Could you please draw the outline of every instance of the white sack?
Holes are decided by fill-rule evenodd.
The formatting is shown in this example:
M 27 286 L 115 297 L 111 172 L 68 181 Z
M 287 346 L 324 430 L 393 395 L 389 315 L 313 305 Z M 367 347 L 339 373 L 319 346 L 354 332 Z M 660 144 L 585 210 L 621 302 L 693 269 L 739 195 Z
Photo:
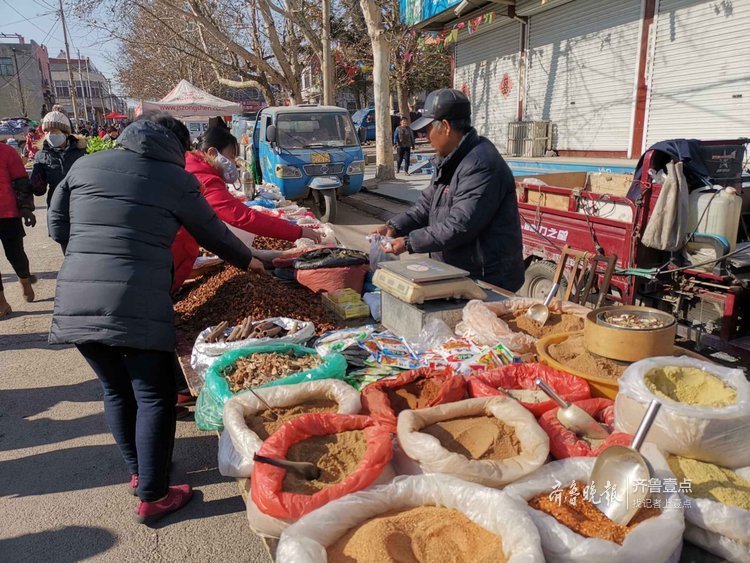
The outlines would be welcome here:
M 451 475 L 491 487 L 500 487 L 512 482 L 532 472 L 544 464 L 549 454 L 549 438 L 530 412 L 513 399 L 503 396 L 471 399 L 424 409 L 403 411 L 399 414 L 397 428 L 399 442 L 404 452 L 419 464 L 424 473 L 438 473 Z M 462 417 L 483 415 L 493 416 L 514 428 L 521 445 L 521 455 L 501 460 L 474 460 L 446 450 L 434 436 L 420 432 L 422 428 L 441 421 Z
M 750 563 L 750 544 L 736 541 L 732 539 L 710 531 L 701 528 L 687 521 L 686 524 L 684 539 L 694 544 L 717 556 L 725 559 L 733 563 Z
M 741 370 L 726 368 L 709 362 L 686 357 L 653 357 L 631 364 L 619 379 L 619 391 L 615 403 L 615 427 L 617 431 L 634 434 L 651 400 L 658 399 L 663 405 L 650 431 L 647 439 L 666 452 L 714 463 L 729 468 L 750 466 L 750 385 Z M 690 405 L 657 396 L 648 389 L 644 382 L 644 376 L 652 369 L 671 365 L 704 369 L 717 376 L 737 391 L 736 404 L 721 408 Z
M 529 507 L 529 514 L 539 530 L 544 554 L 548 563 L 631 563 L 635 562 L 662 563 L 670 560 L 681 547 L 684 522 L 682 508 L 663 508 L 661 515 L 642 522 L 626 537 L 622 545 L 600 539 L 585 538 L 545 513 Z M 553 491 L 557 482 L 568 487 L 573 480 L 587 484 L 596 458 L 584 457 L 573 457 L 550 463 L 526 478 L 506 487 L 505 492 L 527 501 L 542 493 Z M 653 466 L 657 479 L 674 478 L 665 460 L 653 446 L 647 444 L 640 450 Z M 679 506 L 679 496 L 675 493 L 652 494 L 652 498 L 660 498 L 663 507 L 668 501 L 671 506 Z
M 315 335 L 315 328 L 312 322 L 279 317 L 266 319 L 288 330 L 296 322 L 299 329 L 293 334 L 289 334 L 280 338 L 251 338 L 230 342 L 219 342 L 209 343 L 205 340 L 213 327 L 206 328 L 197 337 L 191 353 L 191 366 L 200 377 L 204 378 L 206 373 L 212 364 L 218 360 L 224 353 L 248 347 L 271 343 L 282 343 L 305 344 Z M 224 333 L 228 335 L 233 327 L 228 327 Z
M 250 477 L 253 465 L 253 456 L 260 448 L 263 442 L 258 435 L 249 428 L 245 419 L 266 410 L 266 406 L 250 392 L 242 392 L 232 397 L 225 403 L 223 412 L 224 428 L 219 443 L 219 469 L 221 474 L 230 477 Z M 343 381 L 334 379 L 324 379 L 296 384 L 262 388 L 253 390 L 272 407 L 288 407 L 314 400 L 333 400 L 339 405 L 337 412 L 341 414 L 357 414 L 361 411 L 360 393 L 355 389 Z
M 505 555 L 509 563 L 542 563 L 544 559 L 541 551 L 539 535 L 521 502 L 500 491 L 484 487 L 442 475 L 424 475 L 398 478 L 389 484 L 364 490 L 338 499 L 302 518 L 282 534 L 276 555 L 276 563 L 323 563 L 327 561 L 326 547 L 334 543 L 350 529 L 388 511 L 399 511 L 427 505 L 446 507 L 460 511 L 476 524 L 500 537 Z

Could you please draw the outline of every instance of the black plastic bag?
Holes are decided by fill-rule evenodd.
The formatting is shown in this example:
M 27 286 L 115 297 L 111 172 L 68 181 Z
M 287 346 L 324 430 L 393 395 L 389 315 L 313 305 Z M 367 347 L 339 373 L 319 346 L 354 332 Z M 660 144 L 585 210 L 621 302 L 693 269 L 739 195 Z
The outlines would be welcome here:
M 353 266 L 364 264 L 368 264 L 369 260 L 367 254 L 355 250 L 343 248 L 324 248 L 312 251 L 304 254 L 297 258 L 294 263 L 295 270 L 307 270 Z

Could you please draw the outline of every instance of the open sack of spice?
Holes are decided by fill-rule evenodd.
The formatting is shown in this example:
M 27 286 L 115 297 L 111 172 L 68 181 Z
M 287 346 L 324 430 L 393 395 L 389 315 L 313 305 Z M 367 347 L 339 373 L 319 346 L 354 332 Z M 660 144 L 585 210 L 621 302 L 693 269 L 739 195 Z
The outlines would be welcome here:
M 549 306 L 550 316 L 544 326 L 539 324 L 524 315 L 530 306 L 543 301 L 529 298 L 514 298 L 496 302 L 471 301 L 463 308 L 462 321 L 456 327 L 456 333 L 469 339 L 477 344 L 493 346 L 500 342 L 518 354 L 534 352 L 536 340 L 544 336 L 583 329 L 585 316 L 590 311 L 586 308 L 570 302 L 553 299 Z
M 505 488 L 505 492 L 527 502 L 530 516 L 535 523 L 540 535 L 545 558 L 548 563 L 631 563 L 637 561 L 660 563 L 678 560 L 682 547 L 684 519 L 677 492 L 665 492 L 666 487 L 658 486 L 659 492 L 652 493 L 650 506 L 642 507 L 626 527 L 609 520 L 593 503 L 589 480 L 596 458 L 577 457 L 551 462 L 527 477 Z M 652 444 L 645 444 L 640 450 L 654 470 L 654 477 L 660 483 L 674 478 L 664 458 Z M 594 483 L 596 495 L 603 493 L 606 484 Z M 614 490 L 613 494 L 625 494 Z
M 583 410 L 611 434 L 602 440 L 578 434 L 566 426 L 558 417 L 559 407 L 554 408 L 544 413 L 539 419 L 539 424 L 549 437 L 550 441 L 550 452 L 555 459 L 563 459 L 571 457 L 596 457 L 606 448 L 613 445 L 630 446 L 633 436 L 622 432 L 614 432 L 614 402 L 604 398 L 593 398 L 572 402 L 572 404 Z
M 467 380 L 470 396 L 475 397 L 490 397 L 509 394 L 537 417 L 558 405 L 536 386 L 535 380 L 541 377 L 560 397 L 569 402 L 583 400 L 591 397 L 590 390 L 587 382 L 580 378 L 539 363 L 515 363 L 496 369 L 475 374 Z
M 239 325 L 231 326 L 225 321 L 215 326 L 206 328 L 197 337 L 191 353 L 191 366 L 199 375 L 203 377 L 211 365 L 223 354 L 230 351 L 270 343 L 282 343 L 303 344 L 309 341 L 315 334 L 315 325 L 310 322 L 281 317 L 276 317 L 254 322 L 247 316 Z
M 303 415 L 285 423 L 263 443 L 257 454 L 266 457 L 313 464 L 321 471 L 317 479 L 308 480 L 293 471 L 256 461 L 251 474 L 251 495 L 247 501 L 247 512 L 251 529 L 262 535 L 278 537 L 285 528 L 299 518 L 336 499 L 376 484 L 388 482 L 395 476 L 391 463 L 392 453 L 390 434 L 386 428 L 367 416 L 321 413 Z
M 462 400 L 466 395 L 466 384 L 463 377 L 456 375 L 449 368 L 432 368 L 427 367 L 405 372 L 393 379 L 384 379 L 371 384 L 362 390 L 362 403 L 364 412 L 368 413 L 380 423 L 385 425 L 391 432 L 396 432 L 397 417 L 401 411 L 412 409 L 421 409 L 437 405 Z
M 506 397 L 497 397 L 482 399 L 470 399 L 416 411 L 404 411 L 398 417 L 398 441 L 404 453 L 419 464 L 423 472 L 447 474 L 491 487 L 502 487 L 532 472 L 544 464 L 549 454 L 549 440 L 531 413 L 514 400 Z
M 274 386 L 240 393 L 231 398 L 225 403 L 223 413 L 224 430 L 220 436 L 218 458 L 219 471 L 223 475 L 230 477 L 250 477 L 253 465 L 253 455 L 258 452 L 263 442 L 285 422 L 304 414 L 327 412 L 343 414 L 357 414 L 361 411 L 360 394 L 354 388 L 342 381 L 335 379 L 323 379 L 295 384 Z
M 750 561 L 750 466 L 733 470 L 710 463 L 678 456 L 670 455 L 667 461 L 678 482 L 686 485 L 678 488 L 683 505 L 686 523 L 686 536 L 690 541 L 719 556 L 732 561 Z
M 656 399 L 662 402 L 661 411 L 649 433 L 649 440 L 667 452 L 714 463 L 729 468 L 750 466 L 750 384 L 740 369 L 730 369 L 705 361 L 684 357 L 654 357 L 631 364 L 619 379 L 619 391 L 615 404 L 615 418 L 616 430 L 628 433 L 634 433 L 651 400 Z
M 315 350 L 293 344 L 268 344 L 227 352 L 211 365 L 205 376 L 204 384 L 198 397 L 195 415 L 196 424 L 199 429 L 221 431 L 223 427 L 222 413 L 225 402 L 235 394 L 246 389 L 300 383 L 305 381 L 331 378 L 343 379 L 347 368 L 346 360 L 336 353 L 321 358 Z
M 408 477 L 400 477 L 389 483 L 343 497 L 302 518 L 283 532 L 276 553 L 276 563 L 331 563 L 401 561 L 447 561 L 479 563 L 540 563 L 544 561 L 538 533 L 523 504 L 503 492 L 442 475 L 423 475 Z

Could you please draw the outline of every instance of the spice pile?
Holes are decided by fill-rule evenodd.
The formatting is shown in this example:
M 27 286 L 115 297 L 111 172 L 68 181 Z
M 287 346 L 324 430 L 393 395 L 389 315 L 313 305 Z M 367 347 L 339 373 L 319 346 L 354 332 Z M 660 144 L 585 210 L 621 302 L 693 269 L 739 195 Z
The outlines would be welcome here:
M 619 525 L 608 518 L 591 502 L 583 498 L 581 493 L 584 489 L 585 484 L 574 481 L 572 485 L 563 489 L 561 497 L 557 498 L 553 492 L 545 492 L 535 497 L 528 502 L 530 507 L 541 511 L 553 517 L 576 533 L 588 538 L 597 538 L 616 543 L 622 545 L 626 537 L 637 525 L 646 520 L 659 515 L 660 509 L 653 507 L 644 507 L 639 510 L 627 526 Z
M 334 401 L 323 399 L 309 401 L 304 403 L 288 407 L 276 407 L 271 411 L 267 409 L 255 415 L 246 418 L 246 422 L 248 426 L 261 440 L 265 440 L 286 422 L 304 414 L 331 412 L 336 412 L 338 409 L 338 404 Z
M 439 422 L 426 427 L 420 431 L 429 434 L 438 439 L 443 447 L 450 451 L 475 460 L 500 460 L 518 456 L 521 452 L 520 442 L 513 427 L 492 416 L 481 415 L 453 419 Z
M 583 374 L 608 378 L 619 378 L 625 370 L 628 364 L 612 360 L 590 353 L 584 346 L 583 332 L 571 334 L 565 341 L 549 346 L 548 353 L 552 358 L 561 364 Z
M 737 395 L 736 390 L 726 384 L 717 376 L 701 369 L 691 367 L 675 366 L 667 366 L 650 370 L 644 377 L 644 382 L 648 389 L 656 395 L 686 404 L 710 407 L 725 407 L 736 402 Z
M 367 447 L 367 439 L 364 430 L 351 430 L 323 436 L 314 436 L 292 445 L 287 452 L 286 460 L 313 463 L 322 471 L 318 479 L 309 481 L 292 471 L 287 471 L 282 484 L 282 490 L 287 492 L 311 495 L 331 485 L 341 482 L 356 469 L 365 454 Z
M 708 499 L 745 510 L 750 512 L 750 481 L 744 479 L 732 470 L 710 463 L 699 461 L 678 456 L 669 456 L 668 462 L 671 469 L 679 481 L 688 480 L 691 484 L 691 492 L 687 493 L 690 497 Z
M 583 330 L 584 326 L 584 319 L 578 315 L 567 313 L 550 313 L 546 323 L 542 325 L 526 316 L 526 310 L 518 313 L 515 317 L 507 316 L 502 318 L 508 325 L 513 332 L 522 332 L 534 337 L 539 338 L 553 334 L 557 334 L 567 332 L 573 332 Z
M 261 250 L 269 250 L 284 251 L 289 250 L 295 247 L 295 243 L 293 242 L 267 237 L 257 236 L 253 241 L 253 248 Z
M 640 330 L 664 328 L 668 324 L 664 320 L 633 313 L 623 313 L 621 314 L 610 314 L 605 316 L 605 321 L 610 324 L 619 327 Z
M 242 271 L 229 265 L 214 275 L 207 277 L 197 286 L 188 291 L 181 292 L 175 305 L 177 329 L 182 332 L 182 336 L 192 344 L 199 332 L 209 326 L 215 326 L 227 319 L 230 325 L 238 325 L 248 316 L 253 322 L 275 317 L 285 317 L 314 322 L 318 334 L 334 329 L 335 319 L 325 309 L 321 303 L 320 298 L 307 289 L 298 285 L 284 284 L 270 276 Z
M 314 354 L 299 356 L 292 354 L 268 353 L 256 353 L 239 359 L 232 365 L 222 370 L 222 376 L 228 381 L 231 391 L 235 393 L 242 390 L 259 386 L 286 376 L 310 370 L 321 364 L 322 360 L 318 355 Z
M 398 415 L 401 411 L 425 408 L 439 395 L 442 386 L 441 383 L 431 378 L 421 378 L 399 387 L 385 389 L 388 398 L 395 415 Z
M 332 563 L 407 563 L 414 562 L 431 563 L 441 561 L 483 563 L 503 563 L 507 561 L 503 552 L 501 539 L 473 522 L 461 512 L 443 507 L 424 506 L 402 511 L 394 511 L 385 513 L 351 529 L 327 549 L 327 562 Z
M 509 389 L 497 388 L 501 391 L 504 391 L 515 400 L 526 403 L 531 404 L 544 402 L 550 400 L 548 396 L 542 391 L 530 389 Z

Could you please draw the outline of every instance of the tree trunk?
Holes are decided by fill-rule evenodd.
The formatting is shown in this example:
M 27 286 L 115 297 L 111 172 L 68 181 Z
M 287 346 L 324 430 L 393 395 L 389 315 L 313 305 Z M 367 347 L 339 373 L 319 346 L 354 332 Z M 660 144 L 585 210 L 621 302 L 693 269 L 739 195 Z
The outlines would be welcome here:
M 410 125 L 411 122 L 410 117 L 410 110 L 408 102 L 408 95 L 406 89 L 401 80 L 398 80 L 396 86 L 397 95 L 399 111 L 401 118 L 406 118 Z

